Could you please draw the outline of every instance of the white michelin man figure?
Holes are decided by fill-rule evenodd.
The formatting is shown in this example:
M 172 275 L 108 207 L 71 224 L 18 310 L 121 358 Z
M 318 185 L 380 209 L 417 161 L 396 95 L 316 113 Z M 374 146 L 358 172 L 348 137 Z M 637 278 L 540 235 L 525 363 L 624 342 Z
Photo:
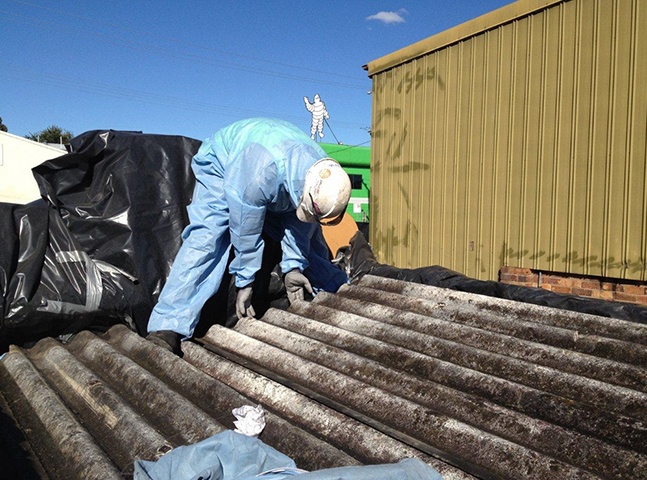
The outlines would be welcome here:
M 313 103 L 310 103 L 308 97 L 303 97 L 306 109 L 312 114 L 311 133 L 311 139 L 315 140 L 315 134 L 318 133 L 320 139 L 324 137 L 323 129 L 324 119 L 328 119 L 330 118 L 325 105 L 318 94 L 315 94 Z

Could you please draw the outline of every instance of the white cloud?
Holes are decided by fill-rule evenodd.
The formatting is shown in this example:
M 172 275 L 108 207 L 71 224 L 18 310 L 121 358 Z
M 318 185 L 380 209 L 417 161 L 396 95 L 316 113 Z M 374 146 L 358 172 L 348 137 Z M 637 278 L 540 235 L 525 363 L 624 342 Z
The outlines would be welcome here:
M 404 9 L 399 9 L 401 10 L 391 12 L 381 11 L 376 14 L 366 17 L 366 20 L 376 20 L 384 23 L 385 24 L 402 23 L 406 22 L 402 15 L 409 13 Z

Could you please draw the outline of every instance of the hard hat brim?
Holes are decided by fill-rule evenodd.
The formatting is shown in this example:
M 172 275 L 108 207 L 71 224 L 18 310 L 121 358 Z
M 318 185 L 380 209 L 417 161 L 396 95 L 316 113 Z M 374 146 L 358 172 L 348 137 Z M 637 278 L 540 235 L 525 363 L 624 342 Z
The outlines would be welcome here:
M 303 222 L 308 223 L 317 223 L 316 216 L 310 212 L 308 210 L 305 204 L 302 201 L 297 208 L 296 213 L 298 219 Z

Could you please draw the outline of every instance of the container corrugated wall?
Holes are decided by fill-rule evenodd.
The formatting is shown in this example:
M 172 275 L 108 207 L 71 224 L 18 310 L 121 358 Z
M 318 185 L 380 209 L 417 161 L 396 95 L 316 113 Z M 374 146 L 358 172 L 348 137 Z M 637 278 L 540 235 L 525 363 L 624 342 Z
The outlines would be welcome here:
M 522 0 L 366 65 L 373 80 L 371 238 L 378 260 L 405 268 L 438 264 L 477 278 L 496 279 L 500 267 L 506 265 L 579 274 L 645 280 L 647 264 L 647 7 L 642 0 Z

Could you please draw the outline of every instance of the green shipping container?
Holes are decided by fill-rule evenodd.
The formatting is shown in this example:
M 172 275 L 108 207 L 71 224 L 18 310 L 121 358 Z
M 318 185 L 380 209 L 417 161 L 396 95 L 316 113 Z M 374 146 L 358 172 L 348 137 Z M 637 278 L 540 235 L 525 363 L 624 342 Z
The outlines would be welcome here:
M 352 192 L 351 199 L 348 206 L 347 211 L 357 223 L 369 223 L 370 173 L 370 147 L 342 145 L 337 144 L 319 143 L 329 157 L 339 162 L 351 179 Z

